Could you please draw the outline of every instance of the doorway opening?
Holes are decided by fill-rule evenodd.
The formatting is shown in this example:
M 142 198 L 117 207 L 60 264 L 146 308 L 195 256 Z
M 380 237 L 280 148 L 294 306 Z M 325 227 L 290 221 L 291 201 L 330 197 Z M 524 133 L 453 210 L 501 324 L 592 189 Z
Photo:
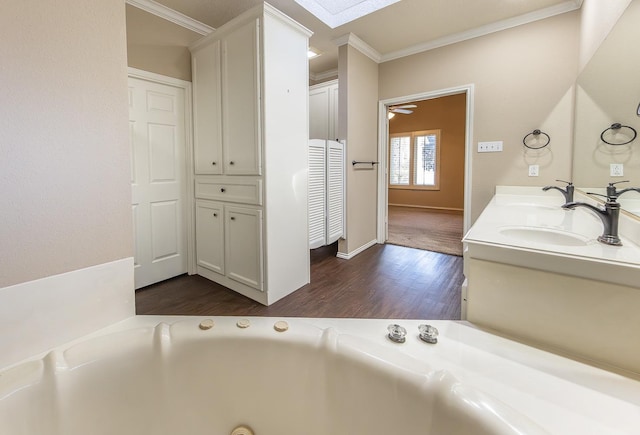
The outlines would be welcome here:
M 379 102 L 379 147 L 378 200 L 378 224 L 377 241 L 456 255 L 462 255 L 462 246 L 460 240 L 469 227 L 471 188 L 471 142 L 473 95 L 473 84 L 460 87 L 384 100 Z

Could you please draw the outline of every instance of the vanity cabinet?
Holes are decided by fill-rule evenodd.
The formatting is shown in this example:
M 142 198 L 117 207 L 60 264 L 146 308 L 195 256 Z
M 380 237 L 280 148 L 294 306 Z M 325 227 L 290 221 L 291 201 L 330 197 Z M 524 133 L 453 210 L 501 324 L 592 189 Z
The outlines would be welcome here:
M 462 295 L 463 319 L 477 325 L 529 344 L 600 364 L 640 374 L 640 347 L 628 345 L 637 342 L 637 333 L 640 329 L 640 317 L 637 312 L 640 305 L 640 220 L 620 215 L 620 234 L 623 246 L 604 245 L 596 240 L 603 230 L 601 222 L 585 209 L 563 210 L 564 198 L 560 195 L 547 195 L 538 187 L 497 186 L 495 195 L 464 238 L 464 272 L 466 280 Z M 596 201 L 576 191 L 576 201 L 596 205 Z
M 309 250 L 307 232 L 307 149 L 309 117 L 308 102 L 308 63 L 307 54 L 309 31 L 268 4 L 263 3 L 233 19 L 191 46 L 194 97 L 194 167 L 196 267 L 194 272 L 259 302 L 268 305 L 291 293 L 309 282 Z

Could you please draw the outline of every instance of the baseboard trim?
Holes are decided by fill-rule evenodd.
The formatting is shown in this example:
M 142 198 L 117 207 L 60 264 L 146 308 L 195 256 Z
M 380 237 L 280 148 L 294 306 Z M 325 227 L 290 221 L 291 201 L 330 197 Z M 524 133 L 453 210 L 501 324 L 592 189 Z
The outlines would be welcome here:
M 451 211 L 463 213 L 464 209 L 460 208 L 440 207 L 428 206 L 414 205 L 400 204 L 390 203 L 387 205 L 391 206 L 402 207 L 412 208 L 416 208 L 432 210 L 447 211 Z
M 0 368 L 9 366 L 27 358 L 38 355 L 50 349 L 135 315 L 134 270 L 132 257 L 122 259 L 36 280 L 0 288 Z
M 336 256 L 339 258 L 348 260 L 352 258 L 374 245 L 377 244 L 377 240 L 374 239 L 358 248 L 348 253 L 346 253 L 338 252 Z

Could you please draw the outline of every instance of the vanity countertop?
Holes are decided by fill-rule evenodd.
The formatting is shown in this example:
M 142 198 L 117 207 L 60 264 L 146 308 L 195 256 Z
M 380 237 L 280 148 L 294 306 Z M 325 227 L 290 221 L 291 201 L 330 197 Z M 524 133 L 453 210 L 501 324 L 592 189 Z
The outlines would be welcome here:
M 591 211 L 581 207 L 571 210 L 563 209 L 564 197 L 556 191 L 543 192 L 541 187 L 521 187 L 497 186 L 495 195 L 463 239 L 469 256 L 476 258 L 584 277 L 638 287 L 640 283 L 640 252 L 638 236 L 640 232 L 640 220 L 620 214 L 620 236 L 623 246 L 604 245 L 596 240 L 603 230 L 602 221 Z M 597 205 L 596 201 L 576 191 L 574 200 Z

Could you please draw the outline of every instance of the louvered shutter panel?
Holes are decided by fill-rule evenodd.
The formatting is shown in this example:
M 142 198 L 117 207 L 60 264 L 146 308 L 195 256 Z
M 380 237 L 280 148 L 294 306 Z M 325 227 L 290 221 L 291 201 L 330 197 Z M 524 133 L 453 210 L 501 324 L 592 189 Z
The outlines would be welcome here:
M 326 140 L 321 140 L 313 139 L 309 141 L 309 169 L 308 190 L 309 234 L 309 241 L 310 249 L 326 245 L 325 232 L 325 209 L 326 187 Z
M 327 219 L 326 244 L 331 244 L 343 236 L 344 232 L 344 152 L 344 147 L 342 143 L 334 141 L 327 141 L 327 198 L 326 202 L 327 212 Z

